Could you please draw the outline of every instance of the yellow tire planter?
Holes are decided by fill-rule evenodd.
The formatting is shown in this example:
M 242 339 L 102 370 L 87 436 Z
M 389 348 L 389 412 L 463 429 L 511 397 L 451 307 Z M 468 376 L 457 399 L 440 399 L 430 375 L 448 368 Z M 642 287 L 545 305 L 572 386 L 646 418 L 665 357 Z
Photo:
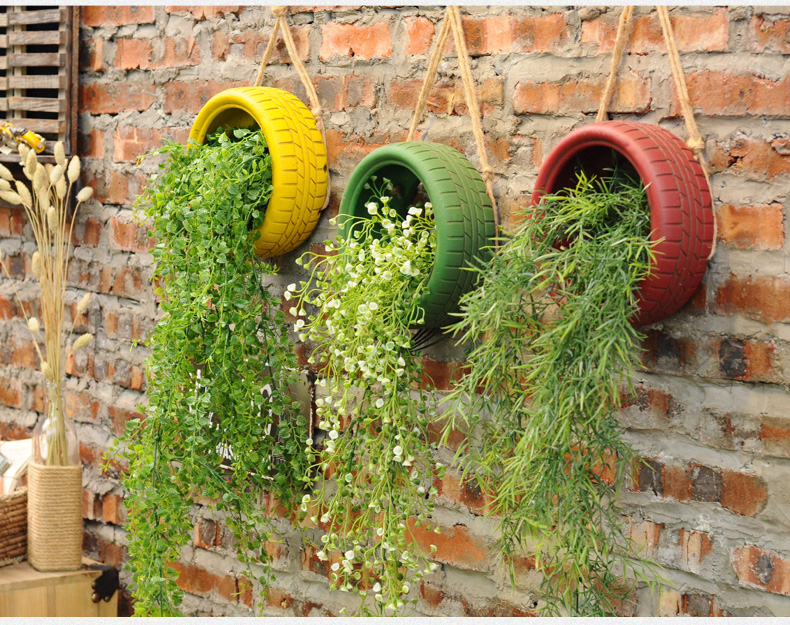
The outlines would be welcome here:
M 241 87 L 226 90 L 211 98 L 197 115 L 189 137 L 202 144 L 206 136 L 220 127 L 260 128 L 264 133 L 272 159 L 273 194 L 266 209 L 259 237 L 255 243 L 256 255 L 267 257 L 283 255 L 293 250 L 306 240 L 318 222 L 328 188 L 328 172 L 326 148 L 321 134 L 309 109 L 295 96 L 283 90 L 265 87 Z

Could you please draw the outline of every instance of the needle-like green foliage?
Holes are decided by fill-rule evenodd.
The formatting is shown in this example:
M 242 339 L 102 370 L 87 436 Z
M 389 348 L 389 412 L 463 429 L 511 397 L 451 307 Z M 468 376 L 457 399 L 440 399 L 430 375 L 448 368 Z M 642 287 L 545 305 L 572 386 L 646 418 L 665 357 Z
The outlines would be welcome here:
M 123 481 L 128 493 L 129 560 L 137 615 L 174 615 L 183 596 L 170 563 L 179 560 L 181 548 L 193 534 L 192 506 L 199 496 L 213 501 L 213 507 L 225 513 L 225 522 L 234 534 L 236 551 L 252 579 L 252 564 L 260 565 L 258 579 L 264 589 L 270 576 L 270 559 L 262 545 L 275 531 L 260 497 L 265 490 L 285 506 L 297 507 L 295 487 L 308 467 L 303 445 L 308 429 L 286 390 L 296 377 L 297 361 L 288 337 L 280 302 L 261 283 L 265 275 L 274 273 L 274 268 L 255 259 L 252 244 L 265 207 L 272 193 L 271 159 L 262 133 L 235 129 L 233 139 L 220 131 L 201 146 L 170 143 L 153 153 L 169 156 L 160 173 L 152 177 L 138 204 L 152 222 L 154 271 L 163 316 L 146 343 L 152 348 L 146 364 L 149 403 L 144 408 L 146 419 L 129 421 L 119 449 L 130 467 Z
M 638 362 L 640 333 L 629 323 L 636 309 L 636 285 L 646 277 L 651 260 L 650 217 L 643 186 L 620 171 L 607 180 L 591 180 L 580 174 L 577 186 L 545 197 L 482 272 L 480 287 L 463 299 L 461 320 L 452 327 L 456 337 L 472 343 L 468 373 L 450 395 L 445 439 L 453 428 L 462 428 L 471 434 L 455 459 L 494 496 L 492 514 L 501 516 L 498 546 L 505 558 L 527 551 L 533 554 L 544 579 L 542 590 L 546 614 L 611 615 L 629 592 L 622 575 L 644 579 L 651 565 L 641 562 L 625 534 L 616 495 L 634 459 L 634 451 L 623 441 L 617 415 L 622 389 Z

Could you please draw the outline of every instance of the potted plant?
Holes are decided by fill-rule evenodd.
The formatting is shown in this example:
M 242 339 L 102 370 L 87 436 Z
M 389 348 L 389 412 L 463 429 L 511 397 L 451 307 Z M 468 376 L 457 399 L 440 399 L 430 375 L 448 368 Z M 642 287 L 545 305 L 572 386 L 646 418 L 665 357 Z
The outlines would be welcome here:
M 262 130 L 221 128 L 198 144 L 169 143 L 154 152 L 168 157 L 136 203 L 152 224 L 155 291 L 161 302 L 162 318 L 147 340 L 152 352 L 146 362 L 148 397 L 144 420 L 130 420 L 118 450 L 130 465 L 124 480 L 129 511 L 129 567 L 134 581 L 135 613 L 141 615 L 175 615 L 182 596 L 170 563 L 177 561 L 193 530 L 192 509 L 198 498 L 219 511 L 234 535 L 237 557 L 247 565 L 247 579 L 257 578 L 264 593 L 271 574 L 271 559 L 263 545 L 275 533 L 275 523 L 260 500 L 265 495 L 291 509 L 297 506 L 296 490 L 308 464 L 303 448 L 309 427 L 287 389 L 298 379 L 297 359 L 287 335 L 284 313 L 264 280 L 276 272 L 275 265 L 258 261 L 253 250 L 276 189 L 273 177 L 273 154 Z
M 436 417 L 432 384 L 425 376 L 416 343 L 422 327 L 439 328 L 457 306 L 459 296 L 474 283 L 468 271 L 493 234 L 492 210 L 481 177 L 459 152 L 445 146 L 412 142 L 385 146 L 368 155 L 353 172 L 341 204 L 337 245 L 327 243 L 326 254 L 307 253 L 299 262 L 312 268 L 311 279 L 289 289 L 297 302 L 291 312 L 299 317 L 300 338 L 314 347 L 308 361 L 318 368 L 318 383 L 323 395 L 316 400 L 319 428 L 327 433 L 323 442 L 308 440 L 308 451 L 313 452 L 312 494 L 305 495 L 302 506 L 325 531 L 317 557 L 330 562 L 333 589 L 360 594 L 363 613 L 394 614 L 403 612 L 416 582 L 437 566 L 429 561 L 435 547 L 424 537 L 440 530 L 433 519 L 434 480 L 443 476 L 445 468 L 433 459 L 428 427 Z
M 32 270 L 40 288 L 40 318 L 28 316 L 17 292 L 17 297 L 31 333 L 48 389 L 47 411 L 33 431 L 33 458 L 28 468 L 28 559 L 37 570 L 73 570 L 81 567 L 82 551 L 82 468 L 76 431 L 63 411 L 63 392 L 67 348 L 77 317 L 73 318 L 69 332 L 64 329 L 68 263 L 70 258 L 73 224 L 80 205 L 91 198 L 93 189 L 87 186 L 76 194 L 76 205 L 71 209 L 74 186 L 80 177 L 80 160 L 76 155 L 67 161 L 62 143 L 57 143 L 54 149 L 55 165 L 38 163 L 36 152 L 20 144 L 22 171 L 30 185 L 15 179 L 7 168 L 0 164 L 0 198 L 13 205 L 22 205 L 33 233 L 37 248 L 32 257 Z M 93 338 L 91 334 L 84 334 L 71 343 L 70 348 L 73 354 L 86 347 Z M 77 303 L 77 316 L 81 315 L 89 305 L 90 293 L 86 293 Z M 0 265 L 8 277 L 8 268 L 0 257 Z
M 455 457 L 469 479 L 476 478 L 482 488 L 493 496 L 489 513 L 499 519 L 498 549 L 512 565 L 514 556 L 528 550 L 543 578 L 541 592 L 546 614 L 605 615 L 614 613 L 627 596 L 634 578 L 655 584 L 651 564 L 641 561 L 623 526 L 617 494 L 634 461 L 634 452 L 622 437 L 617 415 L 624 387 L 629 387 L 631 371 L 638 366 L 640 334 L 633 322 L 640 310 L 639 290 L 656 260 L 647 191 L 630 163 L 615 159 L 613 169 L 599 171 L 597 177 L 578 170 L 553 193 L 540 193 L 540 203 L 526 212 L 524 221 L 481 272 L 480 287 L 463 298 L 461 318 L 451 327 L 458 339 L 470 342 L 467 373 L 449 395 L 443 441 L 458 427 L 469 435 Z
M 252 86 L 228 89 L 212 97 L 200 111 L 191 129 L 190 139 L 200 144 L 212 133 L 221 127 L 260 129 L 266 140 L 271 161 L 273 188 L 263 218 L 258 227 L 259 236 L 254 240 L 254 250 L 259 256 L 270 257 L 285 254 L 295 249 L 308 238 L 316 225 L 329 193 L 327 155 L 323 137 L 310 110 L 294 95 L 277 88 Z

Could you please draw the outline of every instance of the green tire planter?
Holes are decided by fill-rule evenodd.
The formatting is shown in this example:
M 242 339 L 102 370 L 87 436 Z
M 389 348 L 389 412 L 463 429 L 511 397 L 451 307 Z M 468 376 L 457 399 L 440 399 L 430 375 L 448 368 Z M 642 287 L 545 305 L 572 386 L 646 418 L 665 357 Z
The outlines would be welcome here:
M 469 269 L 488 259 L 495 232 L 493 209 L 481 176 L 468 159 L 455 149 L 441 144 L 425 142 L 400 142 L 378 148 L 362 160 L 352 173 L 341 202 L 338 219 L 339 235 L 346 239 L 356 228 L 356 219 L 368 217 L 366 204 L 373 199 L 374 191 L 366 186 L 373 176 L 390 179 L 395 187 L 390 205 L 404 218 L 415 200 L 421 183 L 435 213 L 437 236 L 436 256 L 426 291 L 421 297 L 420 304 L 425 310 L 425 327 L 440 328 L 453 321 L 450 314 L 457 311 L 460 297 L 472 288 L 478 276 Z

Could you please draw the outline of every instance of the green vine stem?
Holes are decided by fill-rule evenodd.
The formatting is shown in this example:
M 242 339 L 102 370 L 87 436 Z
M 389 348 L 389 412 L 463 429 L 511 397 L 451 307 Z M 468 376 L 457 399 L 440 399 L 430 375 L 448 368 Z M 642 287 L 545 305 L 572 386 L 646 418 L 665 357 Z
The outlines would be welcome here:
M 417 304 L 429 277 L 435 248 L 435 225 L 430 204 L 411 208 L 404 220 L 388 205 L 388 180 L 381 181 L 380 201 L 368 203 L 369 219 L 360 220 L 356 232 L 335 247 L 327 242 L 326 254 L 307 253 L 299 262 L 312 267 L 311 281 L 289 287 L 297 302 L 292 312 L 305 317 L 296 322 L 303 339 L 315 346 L 309 360 L 319 368 L 319 388 L 323 395 L 316 400 L 320 428 L 328 433 L 322 448 L 311 440 L 307 450 L 314 454 L 314 494 L 303 496 L 303 510 L 315 510 L 314 520 L 325 530 L 317 557 L 331 563 L 332 588 L 361 595 L 361 613 L 391 614 L 402 613 L 408 603 L 417 603 L 409 595 L 416 582 L 436 567 L 428 559 L 433 547 L 414 538 L 439 530 L 432 520 L 435 477 L 444 474 L 444 466 L 431 460 L 433 445 L 428 442 L 428 426 L 436 415 L 430 384 L 424 384 L 421 360 L 411 349 L 411 327 L 422 324 L 424 312 Z
M 537 569 L 543 573 L 544 614 L 609 615 L 628 597 L 634 578 L 655 583 L 651 563 L 643 562 L 623 530 L 617 492 L 634 463 L 634 452 L 623 439 L 617 417 L 623 387 L 630 387 L 630 373 L 639 366 L 640 333 L 628 322 L 636 310 L 635 288 L 648 272 L 652 253 L 649 238 L 650 217 L 643 186 L 619 170 L 609 179 L 591 180 L 580 174 L 577 186 L 546 197 L 504 245 L 488 267 L 482 270 L 481 286 L 462 300 L 462 317 L 452 328 L 458 339 L 471 342 L 468 372 L 448 397 L 448 419 L 444 426 L 443 441 L 458 427 L 470 435 L 455 457 L 458 464 L 494 496 L 490 514 L 499 518 L 498 548 L 506 561 L 526 550 L 534 555 Z
M 297 359 L 288 335 L 280 301 L 261 285 L 275 268 L 256 259 L 251 247 L 272 190 L 271 159 L 262 133 L 236 129 L 231 137 L 223 131 L 211 136 L 205 145 L 169 143 L 152 153 L 168 157 L 136 203 L 152 224 L 156 294 L 161 300 L 162 318 L 147 340 L 152 352 L 146 363 L 149 403 L 144 408 L 145 420 L 131 420 L 115 451 L 129 462 L 129 471 L 122 481 L 128 493 L 129 568 L 133 577 L 136 615 L 175 615 L 182 598 L 171 563 L 177 561 L 194 528 L 190 516 L 197 497 L 212 500 L 211 507 L 225 513 L 225 522 L 234 534 L 236 554 L 247 567 L 248 580 L 257 579 L 264 593 L 271 577 L 270 560 L 263 543 L 274 537 L 275 527 L 260 499 L 266 494 L 291 509 L 298 507 L 297 487 L 309 464 L 303 448 L 308 429 L 296 403 L 288 396 L 288 386 L 297 380 Z

